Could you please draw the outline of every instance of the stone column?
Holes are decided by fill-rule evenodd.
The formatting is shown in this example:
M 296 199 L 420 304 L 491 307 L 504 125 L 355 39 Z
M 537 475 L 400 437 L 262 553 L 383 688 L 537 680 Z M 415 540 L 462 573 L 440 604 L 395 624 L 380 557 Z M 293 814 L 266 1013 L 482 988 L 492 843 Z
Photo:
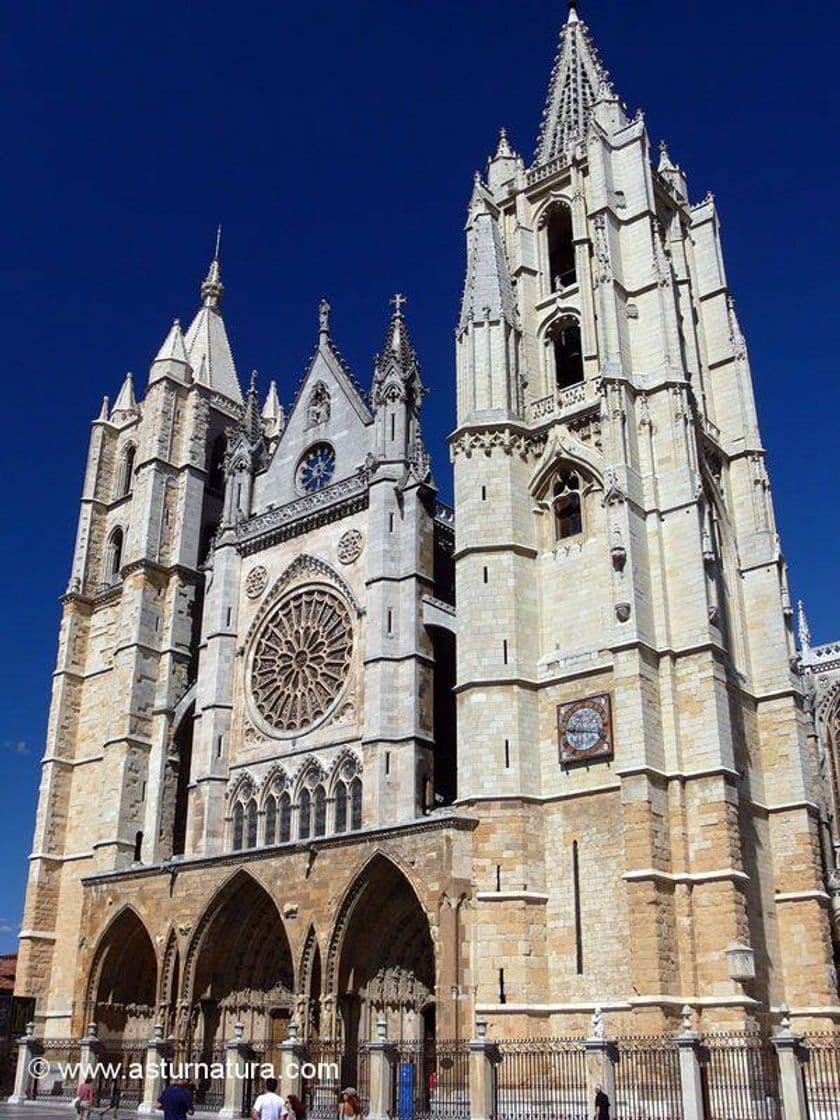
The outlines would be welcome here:
M 301 1063 L 305 1052 L 305 1047 L 298 1038 L 298 1024 L 292 1020 L 288 1025 L 287 1032 L 287 1038 L 279 1045 L 280 1055 L 280 1069 L 274 1073 L 279 1079 L 282 1093 L 284 1097 L 293 1094 L 299 1098 L 302 1097 Z
M 699 1049 L 702 1041 L 701 1036 L 692 1030 L 692 1009 L 686 1005 L 683 1009 L 683 1021 L 682 1030 L 675 1040 L 679 1049 L 680 1070 L 683 1111 L 683 1120 L 705 1120 L 701 1070 L 699 1056 Z
M 97 1102 L 100 1085 L 100 1078 L 95 1071 L 99 1058 L 99 1052 L 101 1044 L 98 1038 L 98 1026 L 95 1022 L 88 1025 L 86 1036 L 81 1039 L 80 1046 L 80 1055 L 79 1059 L 80 1069 L 78 1080 L 80 1085 L 90 1073 L 93 1077 L 94 1101 Z
M 496 1071 L 494 1061 L 495 1045 L 487 1039 L 487 1021 L 477 1020 L 475 1026 L 475 1039 L 469 1042 L 469 1076 L 470 1114 L 471 1120 L 490 1120 L 495 1111 L 496 1083 Z
M 391 1114 L 393 1090 L 394 1065 L 392 1047 L 387 1038 L 387 1021 L 383 1018 L 379 1018 L 376 1025 L 376 1040 L 367 1044 L 369 1058 L 370 1104 L 366 1120 L 388 1120 Z
M 242 1116 L 248 1063 L 252 1061 L 250 1046 L 244 1041 L 244 1024 L 237 1022 L 234 1028 L 234 1039 L 226 1044 L 225 1049 L 226 1066 L 225 1075 L 224 1100 L 223 1106 L 219 1113 L 220 1120 L 233 1120 Z
M 164 1066 L 167 1056 L 167 1044 L 164 1038 L 164 1031 L 161 1023 L 154 1026 L 154 1035 L 146 1044 L 143 1097 L 138 1107 L 138 1113 L 144 1115 L 154 1115 L 157 1111 L 157 1103 L 166 1084 L 166 1079 L 164 1075 Z
M 25 1105 L 32 1095 L 36 1079 L 32 1069 L 32 1062 L 41 1052 L 40 1042 L 34 1037 L 35 1026 L 33 1021 L 26 1024 L 26 1033 L 17 1041 L 18 1049 L 16 1071 L 12 1095 L 8 1099 L 8 1104 Z
M 613 1110 L 615 1110 L 615 1072 L 616 1050 L 615 1043 L 605 1037 L 603 1017 L 599 1007 L 594 1013 L 592 1018 L 591 1037 L 585 1040 L 587 1084 L 587 1112 L 594 1111 L 595 1086 L 600 1084 L 609 1098 Z
M 808 1110 L 806 1102 L 802 1069 L 800 1057 L 802 1042 L 802 1037 L 792 1033 L 789 1016 L 785 1013 L 779 1031 L 773 1038 L 779 1064 L 779 1078 L 783 1109 L 785 1120 L 808 1120 Z

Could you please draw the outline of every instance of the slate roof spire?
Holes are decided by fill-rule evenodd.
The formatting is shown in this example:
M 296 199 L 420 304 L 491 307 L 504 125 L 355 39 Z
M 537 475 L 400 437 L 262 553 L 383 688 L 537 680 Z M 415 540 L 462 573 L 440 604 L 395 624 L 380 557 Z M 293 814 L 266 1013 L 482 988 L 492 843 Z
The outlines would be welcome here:
M 576 3 L 571 0 L 567 20 L 562 30 L 549 84 L 535 155 L 535 164 L 545 163 L 566 152 L 575 141 L 584 137 L 590 120 L 592 107 L 598 98 L 602 85 L 609 88 L 609 78 L 585 23 L 578 16 Z
M 200 289 L 202 305 L 188 330 L 184 340 L 186 349 L 195 380 L 217 390 L 230 399 L 240 403 L 243 399 L 225 326 L 219 307 L 224 291 L 222 282 L 219 254 L 221 226 L 217 232 L 215 253 Z

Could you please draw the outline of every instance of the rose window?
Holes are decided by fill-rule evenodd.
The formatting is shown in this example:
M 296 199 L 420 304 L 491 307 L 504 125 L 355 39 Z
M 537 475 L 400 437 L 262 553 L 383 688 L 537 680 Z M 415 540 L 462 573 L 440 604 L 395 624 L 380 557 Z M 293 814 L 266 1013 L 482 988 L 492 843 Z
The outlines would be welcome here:
M 321 719 L 337 698 L 345 682 L 351 659 L 353 640 L 350 614 L 341 599 L 324 587 L 299 590 L 281 602 L 262 627 L 255 644 L 251 670 L 251 691 L 257 709 L 264 720 L 278 731 L 301 731 Z

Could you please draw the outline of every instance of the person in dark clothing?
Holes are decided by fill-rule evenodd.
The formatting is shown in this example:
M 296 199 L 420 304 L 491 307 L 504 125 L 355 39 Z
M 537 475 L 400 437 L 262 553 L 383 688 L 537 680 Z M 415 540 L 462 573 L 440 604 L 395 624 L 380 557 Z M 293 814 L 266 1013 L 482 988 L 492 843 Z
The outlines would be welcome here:
M 294 1120 L 305 1120 L 306 1112 L 304 1104 L 298 1097 L 293 1094 L 288 1094 L 286 1098 L 286 1108 L 293 1114 Z
M 609 1120 L 610 1101 L 608 1095 L 604 1092 L 602 1084 L 595 1085 L 595 1096 L 593 1120 Z
M 163 1110 L 164 1120 L 185 1120 L 194 1110 L 193 1100 L 185 1081 L 180 1081 L 166 1087 L 162 1093 L 157 1103 L 157 1107 Z

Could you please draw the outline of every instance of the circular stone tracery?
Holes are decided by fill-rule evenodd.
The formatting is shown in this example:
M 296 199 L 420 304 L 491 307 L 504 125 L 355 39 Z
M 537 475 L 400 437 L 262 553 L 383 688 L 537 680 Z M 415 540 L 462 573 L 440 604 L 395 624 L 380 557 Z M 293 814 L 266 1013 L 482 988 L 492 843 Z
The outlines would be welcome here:
M 251 668 L 251 692 L 258 712 L 271 727 L 284 732 L 299 731 L 312 725 L 325 715 L 343 687 L 351 661 L 353 639 L 350 615 L 342 600 L 325 588 L 305 588 L 284 599 L 267 619 L 256 640 Z

